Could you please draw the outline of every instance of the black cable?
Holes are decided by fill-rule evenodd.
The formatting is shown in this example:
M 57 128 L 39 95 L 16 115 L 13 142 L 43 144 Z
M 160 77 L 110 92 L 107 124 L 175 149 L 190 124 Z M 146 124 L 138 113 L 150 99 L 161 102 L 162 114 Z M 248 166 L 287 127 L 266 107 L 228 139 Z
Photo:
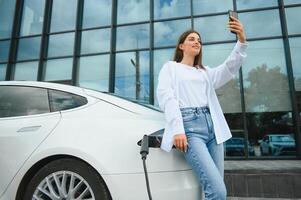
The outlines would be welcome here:
M 143 164 L 145 175 L 147 190 L 149 198 L 149 200 L 152 200 L 152 196 L 151 195 L 149 183 L 147 170 L 146 166 L 146 162 L 144 158 L 143 160 Z
M 149 152 L 149 139 L 147 135 L 144 135 L 141 143 L 141 150 L 140 148 L 141 159 L 143 160 L 143 164 L 145 176 L 147 189 L 148 194 L 149 198 L 149 200 L 152 200 L 150 189 L 149 183 L 147 170 L 146 165 L 146 159 Z

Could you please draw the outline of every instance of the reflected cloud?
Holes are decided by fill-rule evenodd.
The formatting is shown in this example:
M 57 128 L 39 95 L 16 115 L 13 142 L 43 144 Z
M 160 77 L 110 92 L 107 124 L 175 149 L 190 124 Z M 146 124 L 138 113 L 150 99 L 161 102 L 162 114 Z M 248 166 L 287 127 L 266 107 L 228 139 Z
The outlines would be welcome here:
M 67 80 L 71 80 L 72 72 L 72 66 L 73 62 L 72 58 L 67 58 L 65 59 L 57 59 L 49 60 L 46 62 L 45 77 L 44 81 L 56 81 Z
M 259 8 L 266 7 L 274 6 L 278 6 L 278 2 L 275 0 L 263 0 L 265 1 L 261 0 L 236 0 L 237 4 L 237 6 L 238 10 L 245 9 Z
M 140 48 L 148 48 L 149 46 L 149 24 L 144 24 L 140 25 L 124 26 L 117 28 L 117 46 L 117 50 L 124 50 Z
M 190 19 L 187 19 L 183 20 L 178 20 L 163 22 L 158 22 L 154 23 L 154 44 L 157 48 L 157 46 L 161 46 L 176 45 L 178 39 L 182 33 L 189 29 L 191 29 L 191 21 Z
M 83 24 L 83 28 L 87 28 L 99 26 L 110 25 L 111 23 L 111 16 L 112 4 L 112 0 L 86 0 L 85 2 L 84 0 L 84 5 Z
M 74 33 L 67 33 L 65 34 L 59 34 L 51 35 L 49 39 L 49 46 L 48 53 L 48 57 L 62 56 L 67 55 L 71 55 L 73 54 L 74 40 Z
M 37 80 L 38 64 L 38 62 L 26 62 L 22 63 L 17 63 L 15 66 L 14 76 L 14 80 L 20 80 L 35 81 Z
M 135 52 L 131 52 L 127 53 L 122 53 L 116 54 L 116 68 L 115 75 L 115 93 L 122 96 L 131 98 L 136 99 L 136 88 L 138 87 L 136 84 L 136 56 Z M 149 95 L 149 51 L 140 51 L 139 54 L 140 86 L 140 90 L 139 95 L 141 99 L 148 101 Z
M 101 29 L 99 30 L 84 31 L 82 32 L 82 36 L 81 53 L 84 54 L 101 52 L 106 52 L 110 51 L 110 29 Z
M 79 76 L 79 84 L 81 87 L 85 87 L 101 91 L 108 91 L 109 85 L 109 55 L 100 55 L 96 56 L 80 57 Z
M 134 22 L 142 21 L 146 21 L 150 19 L 150 18 L 149 9 L 150 11 L 149 5 L 149 1 L 143 0 L 128 0 L 126 1 L 122 0 L 118 0 L 117 21 L 118 24 Z
M 282 32 L 281 31 L 281 26 L 280 22 L 279 11 L 276 9 L 274 10 L 258 11 L 254 12 L 242 13 L 238 16 L 240 20 L 244 25 L 244 30 L 245 28 L 246 35 L 248 38 L 259 37 L 280 36 L 281 36 Z
M 154 17 L 155 19 L 170 18 L 175 17 L 190 16 L 190 1 L 184 0 L 155 0 L 154 3 Z

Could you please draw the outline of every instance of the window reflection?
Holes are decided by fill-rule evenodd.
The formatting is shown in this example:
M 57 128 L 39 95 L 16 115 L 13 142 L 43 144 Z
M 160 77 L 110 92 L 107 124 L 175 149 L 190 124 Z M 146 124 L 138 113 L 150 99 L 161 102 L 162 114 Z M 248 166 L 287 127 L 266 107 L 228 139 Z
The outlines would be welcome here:
M 284 4 L 286 5 L 295 4 L 300 4 L 301 3 L 300 0 L 284 0 Z
M 25 116 L 39 114 L 48 113 L 50 112 L 48 98 L 47 90 L 41 88 L 13 86 L 0 86 L 0 118 L 5 117 Z
M 278 1 L 276 0 L 251 0 L 253 1 L 247 0 L 236 0 L 238 10 L 245 9 L 261 8 L 265 7 L 278 6 Z
M 116 61 L 115 84 L 115 93 L 121 96 L 132 99 L 136 99 L 142 102 L 149 103 L 149 51 L 135 51 L 137 52 L 124 53 L 120 53 L 116 55 Z
M 117 13 L 117 22 L 118 24 L 135 22 L 144 21 L 145 21 L 149 20 L 150 16 L 149 11 L 150 10 L 149 3 L 151 1 L 139 0 L 128 0 L 126 1 L 122 0 L 118 0 L 117 6 L 118 4 Z
M 71 0 L 65 1 L 57 0 L 53 0 L 52 14 L 51 17 L 51 29 L 50 27 L 51 32 L 55 32 L 69 30 L 73 30 L 75 29 L 76 15 L 77 4 L 77 0 Z
M 0 64 L 0 81 L 1 81 L 5 80 L 6 70 L 7 64 Z
M 155 0 L 154 3 L 154 17 L 155 19 L 170 18 L 175 17 L 190 16 L 190 10 L 191 4 L 190 6 L 190 1 L 184 0 L 160 0 Z
M 296 155 L 296 150 L 294 134 L 293 127 L 292 112 L 255 112 L 253 113 L 247 113 L 247 117 L 249 136 L 249 140 L 251 144 L 253 144 L 255 151 L 255 156 L 289 156 Z
M 156 47 L 159 46 L 163 46 L 176 45 L 178 38 L 183 32 L 191 28 L 191 20 L 189 19 L 185 20 L 176 20 L 172 21 L 160 22 L 154 23 L 154 44 Z
M 235 35 L 233 34 L 227 29 L 228 17 L 227 15 L 220 15 L 222 16 L 206 17 L 196 18 L 194 22 L 195 24 L 195 29 L 198 30 L 201 35 L 203 44 L 205 42 L 210 42 L 228 40 L 235 40 Z
M 173 56 L 174 52 L 175 49 L 171 48 L 173 49 L 169 49 L 155 50 L 154 53 L 154 96 L 155 96 L 154 100 L 154 104 L 155 106 L 159 106 L 158 104 L 156 91 L 158 82 L 158 76 L 161 69 L 166 62 L 169 61 L 173 60 Z
M 29 38 L 25 38 L 19 39 L 19 43 L 17 59 L 20 60 L 34 59 L 38 59 L 39 57 L 40 49 L 41 37 L 31 37 Z
M 224 143 L 224 148 L 225 156 L 228 157 L 245 157 L 246 155 L 245 151 L 246 153 L 245 146 L 247 145 L 245 139 L 245 137 L 243 131 L 240 131 L 236 132 L 232 132 L 232 138 L 231 138 Z M 254 155 L 254 147 L 249 145 L 248 149 L 248 153 Z
M 291 110 L 291 103 L 289 93 L 287 72 L 286 67 L 282 40 L 269 40 L 265 41 L 250 42 L 248 49 L 248 55 L 243 66 L 244 85 L 247 119 L 249 138 L 250 143 L 254 144 L 255 152 L 255 156 L 269 155 L 276 156 L 281 156 L 277 153 L 268 153 L 266 149 L 270 148 L 271 152 L 273 147 L 261 142 L 264 136 L 269 135 L 281 134 L 279 135 L 288 134 L 293 135 L 293 128 Z M 279 147 L 284 149 L 286 151 L 287 146 L 283 144 L 279 144 Z M 283 155 L 287 155 L 285 152 Z
M 0 17 L 1 21 L 0 30 L 0 38 L 7 38 L 11 37 L 11 34 L 13 22 L 14 17 L 15 5 L 16 0 L 3 0 L 1 1 L 0 2 Z
M 279 36 L 282 35 L 279 15 L 279 11 L 277 10 L 267 10 L 265 11 L 260 11 L 244 13 L 239 14 L 239 19 L 241 20 L 244 25 L 245 31 L 248 38 L 259 37 Z
M 141 48 L 148 48 L 149 46 L 149 24 L 144 24 L 140 25 L 126 26 L 118 27 L 117 30 L 117 50 L 123 50 Z
M 101 26 L 107 25 L 111 24 L 111 19 L 112 1 L 110 0 L 87 0 L 89 1 L 84 1 L 84 5 L 83 24 L 83 28 L 87 28 Z
M 10 40 L 6 40 L 8 41 L 0 41 L 0 62 L 6 62 L 8 60 L 9 50 Z
M 49 41 L 48 56 L 49 57 L 64 56 L 73 54 L 74 40 L 74 33 L 68 33 L 64 34 L 60 34 L 50 35 Z
M 297 91 L 301 91 L 301 56 L 300 58 L 301 52 L 301 38 L 291 38 L 289 39 L 291 54 L 292 62 L 294 79 L 295 83 L 295 90 Z
M 80 57 L 79 75 L 78 79 L 79 81 L 79 85 L 82 87 L 93 89 L 95 90 L 108 92 L 109 86 L 109 55 L 100 55 L 96 56 Z
M 248 49 L 248 56 L 245 61 L 243 65 L 243 72 L 245 93 L 246 107 L 246 112 L 265 112 L 286 111 L 290 111 L 291 107 L 288 84 L 288 80 L 282 40 L 270 40 L 266 41 L 262 41 L 250 42 Z
M 229 10 L 229 9 L 233 10 L 233 1 L 231 0 L 223 0 L 222 4 L 220 0 L 193 0 L 193 14 L 195 15 L 213 13 L 220 12 L 224 12 Z
M 285 10 L 287 21 L 288 33 L 291 34 L 300 34 L 301 32 L 301 24 L 300 20 L 301 16 L 301 7 L 296 7 L 292 8 L 286 8 Z
M 15 66 L 14 76 L 14 80 L 22 80 L 35 81 L 37 80 L 38 66 L 38 62 L 36 61 L 34 62 L 27 62 L 17 63 Z
M 104 52 L 108 52 L 110 49 L 110 29 L 101 29 L 99 30 L 84 31 L 82 32 L 82 36 L 81 53 L 84 54 L 93 53 Z
M 217 95 L 224 113 L 239 113 L 242 111 L 241 108 L 240 88 L 239 77 L 239 73 L 237 73 L 234 79 L 230 80 L 227 84 L 216 90 L 217 94 Z M 236 44 L 220 44 L 218 45 L 207 45 L 203 46 L 203 64 L 213 68 L 223 63 L 230 54 L 235 45 Z
M 45 75 L 44 81 L 62 81 L 71 80 L 72 74 L 72 66 L 73 62 L 72 58 L 68 58 L 64 59 L 53 59 L 49 60 L 46 62 Z
M 23 36 L 27 35 L 40 34 L 42 31 L 43 24 L 44 18 L 43 20 L 44 14 L 45 0 L 26 0 L 24 1 L 23 14 L 21 24 L 21 28 L 20 35 Z

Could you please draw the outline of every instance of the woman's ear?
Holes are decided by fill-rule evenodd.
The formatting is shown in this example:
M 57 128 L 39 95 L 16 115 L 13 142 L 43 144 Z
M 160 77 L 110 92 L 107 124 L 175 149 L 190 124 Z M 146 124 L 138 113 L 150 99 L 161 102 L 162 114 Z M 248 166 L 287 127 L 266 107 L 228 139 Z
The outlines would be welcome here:
M 179 44 L 179 49 L 182 50 L 183 50 L 183 44 L 181 44 L 183 43 Z

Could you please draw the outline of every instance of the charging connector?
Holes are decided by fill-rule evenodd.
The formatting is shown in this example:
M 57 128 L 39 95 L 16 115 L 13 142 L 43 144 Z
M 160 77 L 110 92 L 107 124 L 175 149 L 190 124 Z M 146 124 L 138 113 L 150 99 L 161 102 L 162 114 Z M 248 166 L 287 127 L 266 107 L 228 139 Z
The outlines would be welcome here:
M 149 143 L 148 139 L 149 139 L 147 135 L 144 135 L 142 140 L 140 152 L 141 156 L 142 161 L 143 159 L 143 164 L 145 176 L 147 189 L 148 194 L 149 198 L 149 200 L 152 200 L 152 196 L 151 195 L 149 183 L 147 170 L 146 165 L 146 160 L 147 156 L 149 153 Z

